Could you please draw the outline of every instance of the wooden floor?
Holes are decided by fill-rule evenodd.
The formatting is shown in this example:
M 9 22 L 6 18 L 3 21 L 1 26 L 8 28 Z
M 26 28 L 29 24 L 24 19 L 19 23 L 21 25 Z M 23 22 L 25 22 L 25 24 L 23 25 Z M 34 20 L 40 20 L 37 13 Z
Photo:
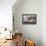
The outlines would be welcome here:
M 11 40 L 6 40 L 6 42 L 2 43 L 0 46 L 16 46 L 15 43 L 15 39 Z

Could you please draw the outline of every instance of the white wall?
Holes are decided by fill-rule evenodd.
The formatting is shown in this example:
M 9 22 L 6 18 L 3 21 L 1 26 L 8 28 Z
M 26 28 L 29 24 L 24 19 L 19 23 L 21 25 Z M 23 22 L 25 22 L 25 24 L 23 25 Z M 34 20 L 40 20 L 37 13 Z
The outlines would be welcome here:
M 6 27 L 10 29 L 12 28 L 12 7 L 16 1 L 17 0 L 0 0 L 0 27 Z
M 23 33 L 25 38 L 28 37 L 26 38 L 31 39 L 35 41 L 36 46 L 41 46 L 41 32 L 40 23 L 40 19 L 41 15 L 40 17 L 41 13 L 41 0 L 23 0 L 23 2 L 21 3 L 22 4 L 17 7 L 18 8 L 14 7 L 17 9 L 12 9 L 16 12 L 14 12 L 15 20 L 15 27 L 18 31 Z M 29 24 L 26 25 L 22 24 L 22 14 L 27 14 L 25 13 L 30 14 L 37 14 L 37 24 L 35 25 L 30 25 L 32 24 L 28 25 Z M 15 5 L 14 4 L 14 6 L 15 6 Z
M 41 37 L 42 39 L 41 38 L 42 42 L 42 46 L 46 46 L 46 0 L 42 0 L 41 3 Z

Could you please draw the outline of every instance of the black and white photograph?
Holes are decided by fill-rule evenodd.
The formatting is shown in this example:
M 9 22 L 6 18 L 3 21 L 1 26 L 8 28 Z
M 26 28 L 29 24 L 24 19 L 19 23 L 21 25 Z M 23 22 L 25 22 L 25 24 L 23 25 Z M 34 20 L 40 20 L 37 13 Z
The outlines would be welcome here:
M 36 24 L 36 16 L 38 15 L 34 14 L 23 14 L 22 17 L 22 24 Z

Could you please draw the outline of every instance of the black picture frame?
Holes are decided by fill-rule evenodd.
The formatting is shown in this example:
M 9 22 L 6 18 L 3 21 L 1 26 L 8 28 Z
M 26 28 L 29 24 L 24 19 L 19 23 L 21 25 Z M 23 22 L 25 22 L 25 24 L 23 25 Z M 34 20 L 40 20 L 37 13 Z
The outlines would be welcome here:
M 22 14 L 22 24 L 36 24 L 37 22 L 37 14 Z

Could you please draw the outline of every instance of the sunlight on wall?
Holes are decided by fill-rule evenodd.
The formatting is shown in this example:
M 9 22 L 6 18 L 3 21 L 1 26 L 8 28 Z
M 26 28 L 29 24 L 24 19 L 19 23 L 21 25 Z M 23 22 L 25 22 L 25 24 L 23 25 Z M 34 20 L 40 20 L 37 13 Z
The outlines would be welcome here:
M 3 27 L 12 28 L 12 17 L 11 10 L 10 9 L 6 9 L 6 10 L 3 11 L 3 9 L 0 13 L 1 13 L 0 16 L 0 26 Z M 8 10 L 9 10 L 9 11 L 8 12 Z
M 0 0 L 0 27 L 6 27 L 10 29 L 12 29 L 12 8 L 13 4 L 17 1 L 15 0 Z

